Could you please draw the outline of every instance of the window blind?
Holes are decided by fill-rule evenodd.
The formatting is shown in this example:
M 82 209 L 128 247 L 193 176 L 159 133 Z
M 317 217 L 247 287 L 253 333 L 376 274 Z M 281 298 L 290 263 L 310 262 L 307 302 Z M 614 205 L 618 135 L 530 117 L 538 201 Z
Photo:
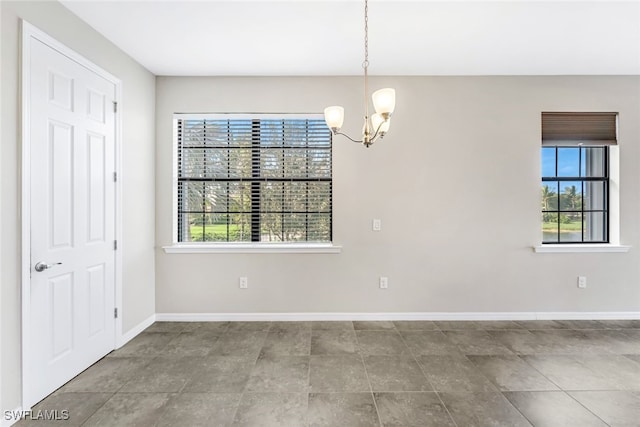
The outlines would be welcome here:
M 269 242 L 331 242 L 332 220 L 332 179 L 331 134 L 322 118 L 289 118 L 285 116 L 276 118 L 227 118 L 218 116 L 190 118 L 180 116 L 176 121 L 178 156 L 178 241 Z
M 617 113 L 597 112 L 542 112 L 542 145 L 559 146 L 573 146 L 577 145 L 588 146 L 596 146 L 613 145 L 617 144 Z

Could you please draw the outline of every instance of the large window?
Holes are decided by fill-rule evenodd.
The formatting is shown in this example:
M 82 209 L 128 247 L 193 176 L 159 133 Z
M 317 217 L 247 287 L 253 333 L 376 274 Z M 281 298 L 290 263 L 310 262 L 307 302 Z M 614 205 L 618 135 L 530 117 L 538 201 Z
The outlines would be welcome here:
M 230 115 L 175 115 L 177 151 L 177 241 L 182 242 L 330 242 L 332 238 L 332 145 L 331 134 L 321 116 L 257 115 L 246 116 Z
M 609 243 L 609 146 L 616 143 L 616 113 L 543 113 L 542 118 L 543 142 L 541 159 L 542 165 L 542 221 L 543 243 Z

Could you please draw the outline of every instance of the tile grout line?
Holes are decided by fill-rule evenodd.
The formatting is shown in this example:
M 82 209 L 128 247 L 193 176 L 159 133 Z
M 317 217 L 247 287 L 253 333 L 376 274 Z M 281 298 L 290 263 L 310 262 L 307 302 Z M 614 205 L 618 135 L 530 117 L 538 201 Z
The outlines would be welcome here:
M 269 327 L 265 330 L 266 332 L 261 344 L 260 350 L 255 358 L 253 365 L 250 370 L 247 380 L 242 390 L 239 394 L 240 395 L 233 414 L 231 418 L 231 423 L 234 423 L 239 410 L 241 404 L 245 396 L 249 382 L 251 378 L 251 375 L 256 366 L 263 348 L 268 336 L 270 330 L 273 324 L 270 321 Z M 229 323 L 225 329 L 225 334 L 228 333 L 228 328 L 231 327 Z
M 169 402 L 173 397 L 182 393 L 188 382 L 188 379 L 185 383 L 177 393 L 173 392 L 169 393 L 165 392 L 158 392 L 166 395 L 167 399 L 163 403 L 157 410 L 159 411 L 159 417 L 166 411 L 166 407 Z M 158 350 L 158 353 L 147 362 L 142 369 L 146 368 L 152 363 L 157 360 L 161 357 L 160 355 L 164 349 L 166 349 L 173 340 L 178 338 L 184 331 L 184 325 L 182 330 L 177 332 L 177 336 L 172 339 L 168 342 L 165 345 L 162 349 Z M 130 381 L 125 382 L 116 393 L 99 408 L 101 408 L 110 400 L 119 393 L 125 393 L 120 391 L 132 380 L 128 380 Z M 161 421 L 159 420 L 154 422 L 154 426 L 158 426 L 156 425 Z M 82 425 L 89 421 L 90 416 Z M 96 410 L 91 416 L 98 412 Z
M 575 401 L 581 406 L 586 409 L 589 413 L 593 414 L 596 418 L 601 420 L 605 425 L 610 426 L 612 426 L 604 420 L 594 412 L 586 406 L 576 398 L 568 392 L 564 390 L 562 390 L 566 395 Z M 573 390 L 576 391 L 578 390 Z M 581 390 L 584 391 L 586 390 Z
M 113 392 L 110 397 L 106 400 L 93 412 L 80 424 L 80 427 L 84 426 L 101 408 L 105 406 L 107 402 L 108 402 L 115 396 L 116 392 Z
M 548 381 L 556 386 L 560 391 L 564 391 L 564 390 L 561 386 L 546 375 L 541 371 L 527 361 L 523 356 L 541 356 L 536 354 L 530 355 L 532 354 L 526 354 L 516 353 L 516 356 L 525 363 L 537 372 L 542 376 Z
M 362 351 L 360 351 L 359 345 L 360 345 L 357 332 L 354 326 L 354 334 L 356 341 L 356 349 L 361 359 L 369 387 L 371 397 L 373 401 L 376 412 L 377 417 L 379 426 L 381 427 L 383 426 L 382 422 L 375 397 L 373 391 L 371 382 L 367 368 L 364 358 L 364 355 Z
M 506 396 L 504 391 L 499 391 L 499 392 L 502 396 L 517 412 L 521 414 L 524 419 L 533 427 L 535 427 L 535 425 L 532 420 L 531 420 Z
M 535 427 L 533 423 L 504 395 L 504 391 L 500 390 L 500 386 L 492 380 L 483 372 L 479 368 L 466 354 L 462 354 L 465 359 L 476 369 L 477 373 L 485 379 L 493 388 L 494 386 L 495 391 L 483 392 L 472 392 L 475 393 L 497 393 L 514 409 L 532 426 L 530 427 Z M 504 355 L 483 355 L 486 356 L 506 356 Z
M 442 406 L 445 410 L 450 419 L 455 427 L 459 427 L 457 423 L 451 414 L 448 407 L 446 406 L 439 393 L 435 388 L 433 384 L 428 377 L 425 372 L 417 357 L 414 353 L 412 349 L 408 346 L 406 341 L 404 337 L 400 331 L 398 331 L 401 338 L 403 342 L 408 349 L 414 360 L 417 364 L 424 377 L 433 390 Z M 446 337 L 439 328 L 438 331 Z M 438 327 L 435 323 L 434 326 Z
M 304 418 L 305 427 L 310 425 L 309 420 L 309 406 L 311 390 L 310 378 L 311 364 L 311 359 L 312 327 L 309 328 L 308 355 L 308 365 L 307 376 L 306 397 L 307 395 L 306 404 L 307 402 Z
M 523 356 L 544 356 L 549 354 L 527 354 L 516 352 L 514 350 L 515 355 L 521 360 L 537 372 L 548 381 L 558 387 L 558 391 L 541 391 L 544 392 L 561 392 L 577 402 L 579 404 L 598 419 L 602 421 L 605 425 L 610 426 L 605 421 L 580 402 L 570 394 L 562 387 L 525 359 Z M 527 418 L 525 414 L 505 396 L 505 398 L 532 424 L 534 423 Z M 580 361 L 573 359 L 575 361 L 586 368 L 592 370 L 580 362 Z M 531 333 L 531 329 L 526 329 L 527 331 Z M 563 355 L 567 355 L 572 356 L 572 354 L 560 354 Z M 559 354 L 551 354 L 552 356 Z M 553 330 L 552 328 L 547 330 Z

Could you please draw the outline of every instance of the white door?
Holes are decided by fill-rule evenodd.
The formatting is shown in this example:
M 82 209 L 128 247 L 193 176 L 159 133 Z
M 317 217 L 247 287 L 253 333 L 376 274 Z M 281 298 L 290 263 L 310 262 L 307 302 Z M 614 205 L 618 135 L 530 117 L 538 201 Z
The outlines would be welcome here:
M 29 351 L 25 358 L 28 382 L 25 395 L 29 404 L 35 404 L 113 349 L 115 342 L 115 253 L 114 249 L 115 229 L 115 115 L 113 105 L 116 89 L 114 84 L 35 38 L 30 37 L 29 82 L 28 111 L 30 148 L 30 209 L 31 263 L 29 333 Z

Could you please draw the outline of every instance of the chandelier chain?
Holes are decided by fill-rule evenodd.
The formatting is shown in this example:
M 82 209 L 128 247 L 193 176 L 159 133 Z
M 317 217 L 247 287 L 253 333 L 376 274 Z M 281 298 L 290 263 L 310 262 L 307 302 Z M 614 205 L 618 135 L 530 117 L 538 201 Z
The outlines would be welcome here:
M 370 135 L 371 133 L 369 117 L 368 95 L 369 91 L 368 84 L 368 68 L 369 64 L 368 57 L 368 0 L 365 0 L 365 24 L 364 28 L 365 32 L 365 57 L 364 61 L 362 65 L 364 69 L 364 101 L 365 113 L 364 118 L 363 137 L 363 141 L 367 147 L 370 143 Z
M 369 42 L 368 33 L 368 0 L 365 0 L 365 18 L 364 20 L 365 24 L 364 28 L 365 36 L 364 42 L 365 40 L 365 59 L 363 63 L 363 68 L 367 69 L 369 65 L 368 54 L 368 40 Z

